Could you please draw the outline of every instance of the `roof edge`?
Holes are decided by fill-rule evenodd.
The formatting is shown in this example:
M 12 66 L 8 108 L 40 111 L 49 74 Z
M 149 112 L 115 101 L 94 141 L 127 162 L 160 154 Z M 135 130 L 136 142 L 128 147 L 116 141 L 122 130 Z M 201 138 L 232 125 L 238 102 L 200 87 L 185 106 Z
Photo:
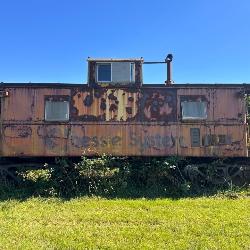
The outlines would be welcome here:
M 86 60 L 89 62 L 136 62 L 140 61 L 138 62 L 142 62 L 145 60 L 141 57 L 142 58 L 90 58 L 90 57 Z

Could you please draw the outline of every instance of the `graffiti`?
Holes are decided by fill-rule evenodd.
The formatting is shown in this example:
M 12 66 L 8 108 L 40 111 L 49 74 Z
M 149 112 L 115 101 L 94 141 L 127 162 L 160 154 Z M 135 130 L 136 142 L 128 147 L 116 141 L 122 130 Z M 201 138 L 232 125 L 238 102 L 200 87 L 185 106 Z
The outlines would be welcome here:
M 20 125 L 9 125 L 4 127 L 4 135 L 5 137 L 16 138 L 28 138 L 32 136 L 32 128 L 30 126 Z
M 71 139 L 72 145 L 78 148 L 98 147 L 113 147 L 120 146 L 121 144 L 122 138 L 119 136 L 102 136 L 100 137 L 96 136 L 90 137 L 92 136 L 86 136 L 80 137 L 76 136 L 72 136 Z
M 179 139 L 179 144 L 181 148 L 188 148 L 188 146 L 186 142 L 185 143 L 185 138 L 182 136 L 180 136 Z
M 211 146 L 228 145 L 232 144 L 232 139 L 230 135 L 226 135 L 222 134 L 218 135 L 214 134 L 209 134 L 211 135 L 204 135 L 202 138 L 202 145 L 205 147 Z
M 144 136 L 136 134 L 135 132 L 130 132 L 130 141 L 129 145 L 139 147 L 139 148 L 141 152 L 148 149 L 152 149 L 159 150 L 167 148 L 170 148 L 175 146 L 175 138 L 171 135 L 162 135 L 158 134 L 152 135 L 144 135 Z
M 51 150 L 61 145 L 60 139 L 67 139 L 68 137 L 69 130 L 68 127 L 61 128 L 61 127 L 50 125 L 52 126 L 39 126 L 37 130 L 37 135 L 41 138 L 42 138 L 46 147 Z
M 39 137 L 54 138 L 59 138 L 66 139 L 68 138 L 69 128 L 67 127 L 63 127 L 50 125 L 48 126 L 39 126 L 37 130 L 37 133 Z

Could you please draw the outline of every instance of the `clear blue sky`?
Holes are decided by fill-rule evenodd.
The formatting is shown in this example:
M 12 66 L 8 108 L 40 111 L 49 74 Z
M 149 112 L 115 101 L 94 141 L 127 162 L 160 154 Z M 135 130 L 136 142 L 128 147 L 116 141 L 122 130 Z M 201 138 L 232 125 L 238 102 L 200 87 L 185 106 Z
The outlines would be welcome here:
M 176 83 L 210 83 L 235 83 L 250 82 L 250 0 L 146 0 L 60 0 L 0 0 L 0 81 L 9 82 L 60 82 L 79 83 L 86 82 L 87 72 L 86 57 L 116 57 L 120 58 L 133 57 L 144 57 L 145 61 L 156 60 L 163 60 L 170 51 L 174 55 L 173 68 L 173 78 Z M 144 83 L 163 83 L 166 77 L 165 65 L 156 66 L 144 66 Z

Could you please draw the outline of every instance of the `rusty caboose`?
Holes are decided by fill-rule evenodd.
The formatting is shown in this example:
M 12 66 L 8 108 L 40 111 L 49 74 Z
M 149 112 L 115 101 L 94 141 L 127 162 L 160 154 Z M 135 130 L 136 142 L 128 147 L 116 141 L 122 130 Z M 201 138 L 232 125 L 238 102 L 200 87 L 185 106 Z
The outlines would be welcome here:
M 144 62 L 143 58 L 135 59 L 88 59 L 88 80 L 87 84 L 35 83 L 2 83 L 1 88 L 0 153 L 1 157 L 79 156 L 83 154 L 92 155 L 105 153 L 120 156 L 167 156 L 172 155 L 206 157 L 248 157 L 248 135 L 247 112 L 245 97 L 249 85 L 243 84 L 172 84 L 171 75 L 171 64 L 172 58 L 170 54 L 165 61 L 168 67 L 168 75 L 166 83 L 160 84 L 143 84 L 142 66 Z

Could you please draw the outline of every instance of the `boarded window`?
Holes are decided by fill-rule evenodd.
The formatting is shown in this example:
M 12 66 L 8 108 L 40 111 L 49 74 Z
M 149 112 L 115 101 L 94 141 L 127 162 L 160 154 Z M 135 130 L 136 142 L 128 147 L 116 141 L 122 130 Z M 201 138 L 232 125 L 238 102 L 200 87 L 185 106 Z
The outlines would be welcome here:
M 182 119 L 206 119 L 207 117 L 207 104 L 206 102 L 188 101 L 183 101 L 182 103 L 181 101 L 182 115 Z
M 112 79 L 111 74 L 111 63 L 107 63 L 103 64 L 97 64 L 97 81 L 100 82 L 111 82 Z
M 69 102 L 67 101 L 52 101 L 46 100 L 45 105 L 45 120 L 48 121 L 68 121 L 69 119 Z
M 200 129 L 198 128 L 191 128 L 190 130 L 191 142 L 191 146 L 194 147 L 199 147 L 200 145 Z

